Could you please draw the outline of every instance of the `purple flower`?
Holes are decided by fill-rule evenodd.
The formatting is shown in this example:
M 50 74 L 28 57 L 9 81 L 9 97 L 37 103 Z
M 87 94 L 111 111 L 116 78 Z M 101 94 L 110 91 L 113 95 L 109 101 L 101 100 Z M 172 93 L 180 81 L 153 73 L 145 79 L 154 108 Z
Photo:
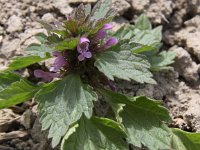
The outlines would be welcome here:
M 113 29 L 111 28 L 114 27 L 110 24 L 105 24 L 102 29 L 107 30 Z
M 108 30 L 112 29 L 113 26 L 110 24 L 106 24 L 98 31 L 96 36 L 95 39 L 96 40 L 104 39 L 107 35 L 106 30 Z
M 105 50 L 106 49 L 117 44 L 118 42 L 118 40 L 116 38 L 112 37 L 110 37 L 107 41 L 105 45 L 104 46 Z
M 85 58 L 91 58 L 92 56 L 92 54 L 89 50 L 89 42 L 90 42 L 88 38 L 83 37 L 79 39 L 81 40 L 80 41 L 77 47 L 77 51 L 79 52 L 78 60 L 81 61 L 85 60 Z
M 55 51 L 54 53 L 53 51 L 53 56 L 57 57 L 54 61 L 53 65 L 50 69 L 50 71 L 56 72 L 60 70 L 61 68 L 67 64 L 66 60 L 65 59 L 60 52 Z
M 45 82 L 49 82 L 53 80 L 53 78 L 58 77 L 58 74 L 56 73 L 46 72 L 42 70 L 39 69 L 34 71 L 34 76 L 38 78 L 40 78 Z

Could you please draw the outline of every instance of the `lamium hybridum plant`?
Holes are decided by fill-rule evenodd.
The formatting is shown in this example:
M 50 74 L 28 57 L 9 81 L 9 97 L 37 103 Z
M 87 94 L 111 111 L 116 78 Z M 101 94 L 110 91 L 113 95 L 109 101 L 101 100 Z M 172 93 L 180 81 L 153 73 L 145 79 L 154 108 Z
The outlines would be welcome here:
M 163 149 L 176 150 L 199 150 L 200 146 L 200 133 L 190 133 L 176 129 L 168 128 L 167 125 L 171 119 L 167 110 L 162 106 L 160 102 L 144 96 L 131 97 L 117 92 L 118 90 L 114 80 L 116 78 L 129 81 L 134 81 L 143 84 L 156 84 L 151 72 L 170 69 L 169 65 L 173 63 L 174 53 L 165 51 L 159 52 L 162 36 L 161 32 L 162 28 L 158 27 L 153 29 L 149 20 L 145 15 L 141 15 L 136 21 L 135 25 L 125 25 L 115 32 L 112 31 L 113 26 L 111 22 L 117 12 L 111 8 L 111 0 L 102 0 L 97 3 L 92 10 L 90 5 L 81 5 L 76 9 L 61 23 L 56 22 L 50 23 L 39 21 L 46 29 L 48 34 L 39 33 L 35 36 L 41 44 L 33 43 L 26 50 L 27 56 L 14 58 L 6 70 L 0 73 L 0 108 L 4 108 L 24 102 L 33 98 L 38 104 L 38 110 L 43 130 L 49 130 L 48 138 L 52 138 L 52 148 L 61 143 L 61 150 L 127 150 L 135 147 L 153 150 Z M 109 110 L 105 115 L 101 115 L 94 110 L 94 104 L 100 100 L 106 102 L 109 106 Z M 27 67 L 33 70 L 33 77 L 28 79 L 23 78 L 14 72 L 15 71 Z M 36 63 L 41 64 L 32 67 Z

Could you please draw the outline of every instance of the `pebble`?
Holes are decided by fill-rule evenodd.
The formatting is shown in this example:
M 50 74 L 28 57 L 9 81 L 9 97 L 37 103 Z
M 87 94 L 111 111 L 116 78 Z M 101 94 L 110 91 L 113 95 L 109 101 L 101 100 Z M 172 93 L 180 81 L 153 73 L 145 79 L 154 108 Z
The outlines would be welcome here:
M 22 19 L 19 17 L 15 15 L 11 16 L 8 20 L 8 26 L 7 31 L 11 33 L 12 32 L 21 31 L 23 28 Z

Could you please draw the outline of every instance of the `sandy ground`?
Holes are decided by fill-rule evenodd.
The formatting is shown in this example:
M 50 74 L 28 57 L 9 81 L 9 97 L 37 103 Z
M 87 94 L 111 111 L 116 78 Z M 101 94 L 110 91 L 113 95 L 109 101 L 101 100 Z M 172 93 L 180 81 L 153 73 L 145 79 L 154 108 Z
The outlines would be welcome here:
M 113 0 L 113 7 L 117 8 L 118 14 L 114 22 L 116 29 L 126 23 L 134 23 L 136 17 L 144 12 L 151 20 L 154 26 L 163 25 L 163 41 L 164 45 L 162 50 L 173 51 L 178 54 L 173 65 L 174 70 L 156 73 L 153 74 L 159 85 L 140 85 L 133 83 L 129 83 L 125 82 L 120 85 L 121 91 L 133 95 L 146 95 L 156 99 L 163 100 L 163 104 L 169 109 L 173 120 L 170 126 L 180 128 L 187 131 L 200 132 L 200 81 L 199 77 L 200 69 L 200 6 L 200 0 L 117 0 Z M 37 33 L 45 31 L 35 20 L 40 19 L 47 21 L 62 20 L 81 2 L 88 2 L 94 4 L 95 0 L 10 0 L 0 0 L 0 70 L 3 70 L 13 56 L 25 55 L 23 49 L 28 45 L 36 40 L 33 36 Z M 13 112 L 9 109 L 0 110 L 0 150 L 50 150 L 49 143 L 46 137 L 46 133 L 41 131 L 40 125 L 38 121 L 36 107 L 38 106 L 32 102 L 27 102 L 23 104 L 12 108 Z M 25 70 L 23 74 L 28 74 Z

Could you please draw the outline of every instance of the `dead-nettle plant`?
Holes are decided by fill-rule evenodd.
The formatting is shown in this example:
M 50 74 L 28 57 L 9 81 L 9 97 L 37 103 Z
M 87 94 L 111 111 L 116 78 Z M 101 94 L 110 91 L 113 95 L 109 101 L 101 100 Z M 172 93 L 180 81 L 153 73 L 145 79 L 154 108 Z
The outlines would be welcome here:
M 113 82 L 115 78 L 142 83 L 156 84 L 156 82 L 152 77 L 151 71 L 157 71 L 170 68 L 168 65 L 172 63 L 175 56 L 172 52 L 160 51 L 162 34 L 161 33 L 162 28 L 158 27 L 153 29 L 151 23 L 145 15 L 141 15 L 136 21 L 135 25 L 125 25 L 115 32 L 112 32 L 113 25 L 110 23 L 116 13 L 110 6 L 111 0 L 104 0 L 97 3 L 92 10 L 90 5 L 81 5 L 70 14 L 64 23 L 47 23 L 39 21 L 47 30 L 48 35 L 39 32 L 36 37 L 40 42 L 40 44 L 35 43 L 30 45 L 26 50 L 27 56 L 14 58 L 6 70 L 0 73 L 0 108 L 6 108 L 33 98 L 38 104 L 38 109 L 43 130 L 49 130 L 48 138 L 52 138 L 52 147 L 57 146 L 61 141 L 61 150 L 126 150 L 131 149 L 132 145 L 153 150 L 162 149 L 191 150 L 198 150 L 200 146 L 200 134 L 190 133 L 176 129 L 168 128 L 166 124 L 171 120 L 168 111 L 161 105 L 160 101 L 153 100 L 144 96 L 131 97 L 117 92 L 117 86 Z M 94 103 L 98 100 L 98 96 L 107 103 L 110 107 L 109 111 L 103 117 L 94 111 Z M 34 69 L 33 77 L 28 80 L 12 72 L 30 66 L 29 69 Z M 44 65 L 40 64 L 33 67 L 33 64 L 46 61 L 48 59 L 52 60 Z M 37 85 L 32 83 L 40 81 Z

